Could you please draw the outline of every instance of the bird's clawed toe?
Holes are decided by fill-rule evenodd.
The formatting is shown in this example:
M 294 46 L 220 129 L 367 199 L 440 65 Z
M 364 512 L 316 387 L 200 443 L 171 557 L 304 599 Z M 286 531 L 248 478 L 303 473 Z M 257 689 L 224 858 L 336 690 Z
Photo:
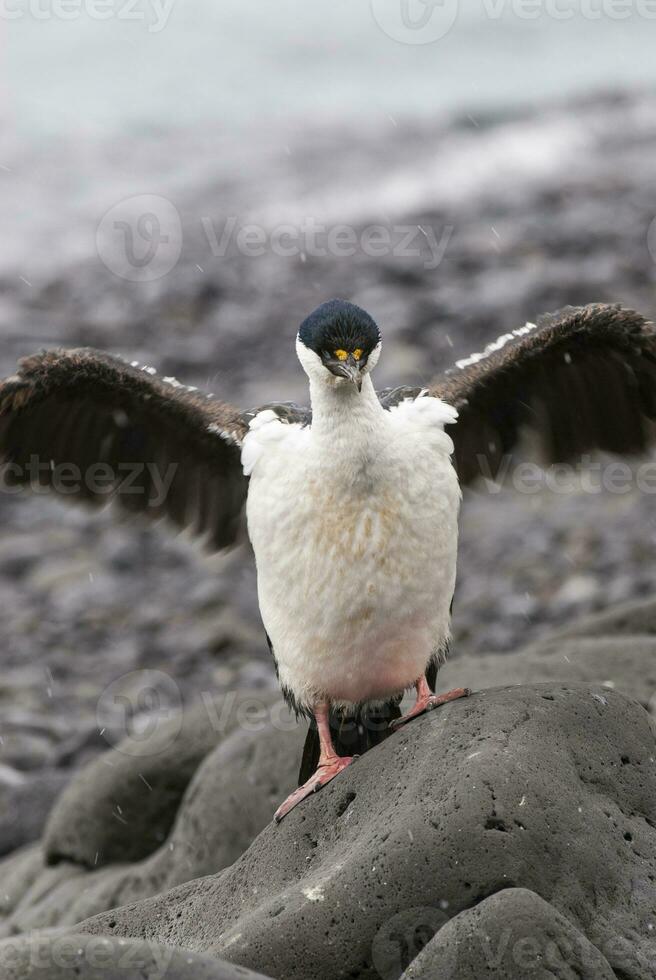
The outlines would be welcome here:
M 413 719 L 444 704 L 464 697 L 468 697 L 471 693 L 471 689 L 467 688 L 457 688 L 439 695 L 433 694 L 423 695 L 418 698 L 412 709 L 400 718 L 392 721 L 389 727 L 394 731 Z
M 358 756 L 346 757 L 335 756 L 319 766 L 313 776 L 305 783 L 294 791 L 280 806 L 274 814 L 274 821 L 278 823 L 295 807 L 305 798 L 317 792 L 359 757 Z

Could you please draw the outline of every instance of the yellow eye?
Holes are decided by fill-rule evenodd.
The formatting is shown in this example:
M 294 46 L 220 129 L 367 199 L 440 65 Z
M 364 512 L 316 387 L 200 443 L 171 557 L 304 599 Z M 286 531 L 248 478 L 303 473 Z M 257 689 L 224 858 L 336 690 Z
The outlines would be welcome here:
M 345 361 L 349 357 L 349 352 L 342 349 L 338 349 L 333 352 L 336 358 L 341 361 Z M 357 360 L 361 359 L 363 352 L 363 350 L 359 348 L 351 352 L 352 356 Z

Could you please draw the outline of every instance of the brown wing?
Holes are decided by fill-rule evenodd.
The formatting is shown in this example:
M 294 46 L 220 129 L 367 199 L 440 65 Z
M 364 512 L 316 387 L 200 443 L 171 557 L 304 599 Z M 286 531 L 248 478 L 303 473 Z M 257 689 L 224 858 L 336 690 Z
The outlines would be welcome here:
M 6 484 L 49 487 L 65 498 L 102 504 L 113 498 L 125 509 L 155 518 L 166 516 L 179 526 L 204 536 L 209 547 L 220 548 L 233 543 L 238 535 L 247 486 L 240 464 L 240 443 L 248 427 L 236 409 L 179 384 L 175 379 L 157 379 L 154 371 L 90 349 L 48 351 L 23 360 L 16 375 L 0 383 L 0 456 L 4 461 L 3 478 Z
M 597 304 L 579 308 L 569 307 L 541 317 L 535 325 L 529 324 L 489 345 L 485 351 L 457 363 L 431 386 L 429 392 L 459 409 L 458 422 L 449 430 L 455 442 L 455 461 L 461 481 L 466 484 L 481 474 L 498 473 L 504 455 L 513 452 L 523 431 L 531 429 L 541 445 L 541 457 L 547 462 L 570 461 L 579 455 L 595 449 L 629 456 L 644 453 L 653 440 L 656 411 L 656 333 L 653 325 L 636 312 L 609 305 Z

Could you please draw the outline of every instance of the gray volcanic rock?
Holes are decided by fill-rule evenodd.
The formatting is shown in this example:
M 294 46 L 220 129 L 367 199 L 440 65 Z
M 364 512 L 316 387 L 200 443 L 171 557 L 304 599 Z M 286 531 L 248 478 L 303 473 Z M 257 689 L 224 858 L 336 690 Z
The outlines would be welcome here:
M 0 912 L 7 918 L 29 894 L 36 880 L 44 874 L 45 870 L 41 845 L 37 843 L 20 849 L 0 862 L 0 875 L 2 882 L 2 888 L 0 892 Z M 8 934 L 21 930 L 9 929 Z M 6 934 L 0 928 L 0 935 Z
M 559 680 L 568 683 L 596 683 L 621 692 L 639 701 L 646 707 L 654 706 L 656 690 L 656 637 L 646 635 L 634 636 L 611 635 L 607 637 L 563 634 L 515 653 L 456 657 L 445 664 L 438 674 L 438 690 L 445 691 L 455 687 L 468 686 L 474 689 L 483 689 L 496 685 L 521 684 Z
M 616 975 L 605 958 L 567 918 L 533 892 L 518 887 L 500 891 L 473 908 L 463 911 L 444 926 L 420 953 L 403 974 L 402 980 L 478 980 L 515 980 L 519 977 L 543 980 L 616 980 Z M 381 954 L 379 969 L 382 980 L 395 976 L 393 957 L 387 961 L 387 970 Z M 390 949 L 398 951 L 414 934 L 408 937 L 397 931 Z
M 211 753 L 197 772 L 183 800 L 174 826 L 167 840 L 158 851 L 143 861 L 85 876 L 82 883 L 77 877 L 62 885 L 59 902 L 50 898 L 40 910 L 34 909 L 18 920 L 22 929 L 52 923 L 53 908 L 58 909 L 56 924 L 75 924 L 90 916 L 124 904 L 149 898 L 184 882 L 223 870 L 240 857 L 271 819 L 277 805 L 295 786 L 304 731 L 286 732 L 268 728 L 252 734 L 236 731 Z
M 70 772 L 55 769 L 43 771 L 37 774 L 16 774 L 16 780 L 4 780 L 0 773 L 0 856 L 11 852 L 39 838 L 55 800 L 70 780 Z
M 380 978 L 375 962 L 401 912 L 435 910 L 423 941 L 443 923 L 507 888 L 523 888 L 536 893 L 573 924 L 627 980 L 652 980 L 656 948 L 656 748 L 649 715 L 638 703 L 604 687 L 555 684 L 489 690 L 450 704 L 419 719 L 363 757 L 319 793 L 294 810 L 279 826 L 269 825 L 239 860 L 221 874 L 190 882 L 161 896 L 100 915 L 79 927 L 84 932 L 142 938 L 212 954 L 286 980 L 329 980 L 350 976 Z M 400 962 L 396 976 L 410 963 Z
M 0 974 L 4 980 L 67 980 L 72 976 L 85 980 L 267 980 L 267 978 L 238 966 L 184 950 L 142 941 L 70 934 L 66 935 L 46 935 L 24 939 L 6 940 L 0 943 Z
M 14 856 L 0 865 L 5 895 L 3 905 L 6 918 L 0 934 L 63 925 L 74 925 L 87 917 L 125 903 L 145 899 L 191 879 L 218 872 L 233 863 L 271 819 L 276 806 L 295 786 L 304 729 L 291 720 L 287 712 L 274 705 L 273 717 L 252 732 L 239 729 L 226 736 L 199 767 L 183 797 L 171 834 L 156 852 L 138 862 L 90 870 L 70 862 L 59 862 L 56 867 L 45 867 L 40 852 Z
M 178 811 L 181 799 L 196 769 L 212 749 L 240 723 L 241 707 L 253 703 L 253 693 L 233 692 L 220 699 L 174 714 L 166 720 L 155 719 L 151 731 L 145 731 L 142 737 L 131 735 L 83 769 L 57 801 L 46 826 L 43 845 L 48 863 L 68 861 L 94 868 L 113 863 L 139 860 L 155 851 L 166 839 Z M 260 711 L 275 698 L 264 693 L 257 701 Z

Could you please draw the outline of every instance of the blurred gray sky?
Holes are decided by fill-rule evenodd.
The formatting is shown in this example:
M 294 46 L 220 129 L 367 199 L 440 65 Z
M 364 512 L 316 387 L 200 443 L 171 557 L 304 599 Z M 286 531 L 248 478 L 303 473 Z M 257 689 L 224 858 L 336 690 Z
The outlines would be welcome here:
M 327 122 L 355 120 L 371 125 L 384 122 L 387 113 L 412 116 L 462 108 L 474 109 L 566 95 L 575 91 L 649 84 L 656 80 L 656 60 L 653 56 L 656 4 L 651 0 L 457 0 L 435 0 L 427 9 L 422 0 L 283 0 L 255 3 L 239 0 L 115 0 L 1 0 L 0 11 L 5 96 L 2 113 L 25 138 L 43 134 L 104 136 L 133 122 L 162 127 L 205 121 L 225 126 L 227 132 L 270 130 L 295 118 L 326 114 Z M 415 43 L 443 34 L 431 43 Z
M 441 0 L 150 0 L 0 0 L 0 207 L 4 229 L 0 241 L 0 275 L 28 290 L 75 264 L 96 259 L 95 234 L 104 214 L 123 199 L 150 193 L 172 199 L 182 212 L 211 204 L 265 221 L 296 220 L 298 214 L 354 220 L 389 210 L 470 197 L 476 187 L 493 192 L 503 183 L 556 170 L 569 173 L 589 166 L 585 153 L 589 134 L 567 110 L 568 99 L 588 92 L 651 88 L 656 80 L 653 42 L 656 29 L 656 0 Z M 537 127 L 476 136 L 479 114 L 532 103 L 546 106 L 560 101 L 560 116 L 552 121 L 546 109 L 537 115 Z M 442 142 L 439 123 L 461 112 L 470 132 Z

